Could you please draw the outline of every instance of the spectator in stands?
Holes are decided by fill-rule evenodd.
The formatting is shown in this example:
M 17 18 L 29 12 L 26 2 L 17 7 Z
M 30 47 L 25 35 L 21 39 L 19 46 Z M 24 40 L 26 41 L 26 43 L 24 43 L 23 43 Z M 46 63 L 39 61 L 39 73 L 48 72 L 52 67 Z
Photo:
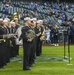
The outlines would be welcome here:
M 3 8 L 3 12 L 6 14 L 8 14 L 9 10 L 9 4 L 6 4 Z

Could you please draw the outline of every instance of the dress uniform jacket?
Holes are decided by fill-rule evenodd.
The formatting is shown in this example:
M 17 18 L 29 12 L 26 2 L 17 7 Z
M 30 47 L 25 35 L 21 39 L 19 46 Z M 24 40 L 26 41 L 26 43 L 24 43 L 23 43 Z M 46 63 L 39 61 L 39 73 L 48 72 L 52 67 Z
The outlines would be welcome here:
M 19 45 L 16 45 L 16 55 L 19 55 Z M 16 30 L 16 32 L 19 27 L 19 25 L 17 25 L 15 26 Z
M 36 44 L 37 42 L 36 47 L 36 56 L 40 56 L 40 52 L 42 52 L 40 50 L 41 46 L 40 48 L 41 43 L 40 39 L 41 35 L 37 35 L 39 36 L 36 36 L 36 41 L 37 39 Z M 41 28 L 39 27 L 38 29 L 36 26 L 35 31 L 36 29 L 36 35 L 40 33 L 41 32 Z
M 26 35 L 26 32 L 31 29 L 29 26 L 24 26 L 22 29 L 22 33 L 21 37 L 23 40 L 23 70 L 28 69 L 30 64 L 29 65 L 30 61 L 29 63 L 30 57 L 31 49 L 32 45 L 32 42 L 27 41 L 28 39 Z
M 0 68 L 3 68 L 5 64 L 5 63 L 4 60 L 5 62 L 4 57 L 4 47 L 3 49 L 4 45 L 4 41 L 0 41 Z M 3 33 L 2 28 L 0 25 L 0 40 L 3 39 L 3 36 L 2 33 L 3 35 L 2 31 Z
M 15 39 L 17 38 L 12 37 L 11 40 L 11 50 L 10 54 L 11 52 L 11 57 L 15 57 L 17 54 L 17 47 Z M 15 34 L 16 30 L 16 28 L 15 27 L 11 27 L 11 33 L 14 34 Z
M 6 63 L 8 63 L 9 62 L 9 59 L 10 57 L 9 57 L 9 51 L 7 47 L 8 47 L 8 42 L 7 39 L 6 39 L 0 43 L 1 51 L 2 54 L 1 54 L 1 59 L 0 60 L 2 60 L 2 65 L 6 65 Z M 8 30 L 7 30 L 8 29 L 2 26 L 0 27 L 0 39 L 4 39 L 3 37 L 3 35 L 6 35 L 7 34 Z M 0 62 L 1 62 L 1 61 Z

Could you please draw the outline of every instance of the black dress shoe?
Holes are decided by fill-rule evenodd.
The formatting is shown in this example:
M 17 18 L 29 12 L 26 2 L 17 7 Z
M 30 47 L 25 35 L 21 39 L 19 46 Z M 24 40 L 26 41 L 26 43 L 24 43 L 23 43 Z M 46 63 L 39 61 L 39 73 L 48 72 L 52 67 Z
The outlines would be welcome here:
M 27 67 L 23 68 L 23 70 L 31 70 L 31 68 L 30 67 Z
M 0 69 L 4 67 L 5 66 L 0 66 Z
M 30 67 L 33 67 L 33 64 L 29 64 Z

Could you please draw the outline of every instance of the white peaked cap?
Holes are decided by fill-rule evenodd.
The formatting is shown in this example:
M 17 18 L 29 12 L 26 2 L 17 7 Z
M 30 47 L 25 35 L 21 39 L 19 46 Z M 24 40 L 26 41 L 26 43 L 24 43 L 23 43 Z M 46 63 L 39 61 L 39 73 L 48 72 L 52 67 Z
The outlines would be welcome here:
M 11 21 L 10 24 L 15 24 L 15 22 Z
M 3 22 L 8 22 L 8 20 L 3 20 Z
M 6 20 L 10 21 L 10 19 L 8 18 L 3 19 Z
M 17 13 L 14 13 L 15 16 Z
M 9 6 L 9 4 L 6 4 L 6 6 Z
M 41 22 L 43 22 L 43 20 L 38 20 Z
M 37 18 L 32 18 L 33 20 L 37 20 Z
M 30 21 L 35 21 L 32 19 L 30 19 Z
M 38 23 L 40 23 L 39 19 L 37 22 Z
M 14 20 L 18 20 L 18 18 L 14 18 Z
M 24 17 L 24 21 L 29 20 L 31 20 L 30 17 L 26 17 L 25 19 Z
M 0 21 L 3 21 L 2 17 L 1 19 L 0 17 Z

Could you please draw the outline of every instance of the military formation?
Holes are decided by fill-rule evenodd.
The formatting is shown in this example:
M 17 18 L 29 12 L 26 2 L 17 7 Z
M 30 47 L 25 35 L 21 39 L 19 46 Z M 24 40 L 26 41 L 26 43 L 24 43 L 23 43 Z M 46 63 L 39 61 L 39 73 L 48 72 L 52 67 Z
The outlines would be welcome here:
M 36 56 L 40 56 L 42 53 L 42 43 L 43 37 L 41 40 L 40 38 L 44 36 L 45 36 L 44 31 L 43 21 L 42 20 L 38 20 L 35 18 L 29 19 L 31 18 L 28 17 L 24 18 L 24 24 L 22 28 L 22 33 L 20 37 L 20 39 L 23 39 L 23 70 L 30 70 L 31 68 L 29 67 L 32 67 L 35 62 Z
M 5 18 L 5 19 L 0 18 L 0 68 L 2 68 L 8 64 L 6 63 L 9 63 L 11 58 L 15 57 L 19 55 L 19 45 L 20 47 L 19 42 L 20 41 L 22 40 L 23 50 L 23 70 L 30 70 L 33 65 L 35 62 L 36 57 L 41 55 L 42 53 L 42 41 L 46 35 L 45 36 L 45 32 L 44 34 L 45 30 L 43 24 L 43 20 L 37 20 L 37 18 L 33 18 L 28 17 L 24 18 L 23 23 L 23 25 L 21 25 L 19 24 L 19 20 L 18 18 L 14 18 L 13 22 L 12 20 L 11 22 L 9 18 Z M 18 37 L 18 42 L 16 41 L 17 39 Z M 19 31 L 17 30 L 20 29 Z M 21 33 L 18 32 L 20 31 Z M 19 35 L 20 33 L 20 37 Z
M 74 44 L 74 24 L 73 7 L 74 7 L 72 3 L 71 5 L 64 2 L 65 3 L 56 3 L 52 2 L 47 3 L 33 2 L 27 2 L 20 0 L 21 1 L 15 0 L 9 0 L 9 2 L 4 0 L 0 2 L 1 6 L 0 7 L 0 69 L 7 65 L 13 57 L 17 57 L 19 54 L 19 46 L 22 45 L 23 47 L 23 70 L 31 70 L 31 68 L 35 62 L 36 57 L 40 56 L 42 53 L 42 43 L 45 38 L 46 44 L 50 45 L 49 44 L 56 46 L 59 46 L 59 42 L 61 39 L 59 34 L 59 30 L 58 29 L 62 30 L 62 34 L 65 27 L 66 32 L 66 36 L 65 34 L 64 36 L 67 42 L 68 40 L 68 35 L 71 43 Z M 21 19 L 23 22 L 22 26 L 19 22 L 20 22 Z M 61 27 L 63 23 L 66 23 L 63 25 L 64 27 Z M 67 22 L 69 22 L 68 26 L 67 24 Z M 8 18 L 5 18 L 6 17 Z M 68 30 L 67 28 L 68 27 Z
M 18 55 L 19 55 L 19 47 L 20 46 L 16 45 L 16 43 L 15 39 L 17 38 L 16 31 L 19 26 L 18 23 L 18 19 L 14 19 L 13 23 L 12 20 L 11 22 L 9 18 L 5 18 L 4 21 L 1 17 L 0 20 L 0 68 L 2 68 L 6 65 L 8 65 L 6 64 L 10 62 L 10 58 L 14 57 Z

